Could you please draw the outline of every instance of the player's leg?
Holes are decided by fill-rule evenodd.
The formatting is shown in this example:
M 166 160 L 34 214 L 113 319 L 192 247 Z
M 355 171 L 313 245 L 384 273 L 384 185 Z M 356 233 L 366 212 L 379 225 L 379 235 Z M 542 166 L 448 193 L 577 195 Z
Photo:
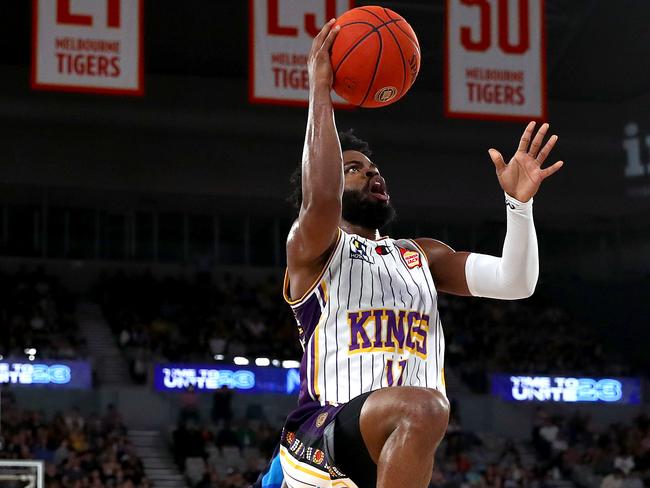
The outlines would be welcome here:
M 437 390 L 414 387 L 394 387 L 381 389 L 354 399 L 337 415 L 335 434 L 335 452 L 336 464 L 362 488 L 393 488 L 398 487 L 427 488 L 431 477 L 435 452 L 444 435 L 448 423 L 449 407 L 447 399 Z

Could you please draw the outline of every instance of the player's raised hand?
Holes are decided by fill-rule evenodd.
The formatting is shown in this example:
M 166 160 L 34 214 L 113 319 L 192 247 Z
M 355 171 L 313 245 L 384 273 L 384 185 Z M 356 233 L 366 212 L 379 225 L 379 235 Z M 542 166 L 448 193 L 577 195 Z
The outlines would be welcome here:
M 522 202 L 530 200 L 537 192 L 543 180 L 555 173 L 563 166 L 563 161 L 559 161 L 546 168 L 541 168 L 559 137 L 553 134 L 542 148 L 542 144 L 549 128 L 549 124 L 545 123 L 541 126 L 534 138 L 532 137 L 536 122 L 530 122 L 522 135 L 517 151 L 508 164 L 506 164 L 500 152 L 495 149 L 489 149 L 490 156 L 496 168 L 497 177 L 502 188 L 509 195 Z
M 330 56 L 330 49 L 340 29 L 340 26 L 331 27 L 335 24 L 335 19 L 331 19 L 322 29 L 318 35 L 314 38 L 308 60 L 308 68 L 310 83 L 310 87 L 323 86 L 330 90 L 333 83 L 333 73 Z

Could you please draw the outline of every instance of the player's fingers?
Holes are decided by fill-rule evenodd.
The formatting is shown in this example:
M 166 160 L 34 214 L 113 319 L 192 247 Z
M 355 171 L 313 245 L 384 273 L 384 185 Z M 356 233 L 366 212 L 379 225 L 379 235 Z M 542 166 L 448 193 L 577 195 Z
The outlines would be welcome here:
M 323 27 L 319 33 L 314 39 L 313 44 L 314 49 L 320 49 L 323 43 L 329 34 L 332 27 L 336 19 L 330 19 Z
M 535 126 L 535 122 L 531 121 L 527 126 L 520 140 L 518 151 L 527 152 L 531 137 L 533 131 Z
M 338 25 L 332 28 L 326 38 L 322 46 L 322 49 L 328 52 L 329 52 L 334 41 L 339 32 L 341 27 Z
M 545 137 L 549 127 L 549 123 L 544 123 L 540 128 L 534 138 L 529 151 L 529 153 L 534 159 L 538 153 L 542 143 Z
M 556 143 L 558 139 L 558 135 L 552 135 L 551 137 L 539 153 L 536 160 L 540 166 L 543 164 L 546 159 Z
M 563 161 L 559 161 L 557 162 L 551 166 L 545 169 L 541 170 L 541 175 L 543 179 L 545 179 L 549 177 L 558 171 L 563 165 Z
M 488 152 L 495 166 L 497 173 L 501 173 L 506 167 L 505 161 L 504 161 L 503 157 L 500 152 L 494 149 L 489 149 Z

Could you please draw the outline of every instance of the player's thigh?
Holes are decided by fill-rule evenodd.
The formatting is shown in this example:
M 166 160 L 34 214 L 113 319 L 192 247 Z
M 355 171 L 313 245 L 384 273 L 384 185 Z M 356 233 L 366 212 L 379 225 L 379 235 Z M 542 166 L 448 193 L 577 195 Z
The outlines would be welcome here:
M 440 440 L 444 434 L 448 422 L 449 410 L 449 403 L 446 397 L 438 391 L 433 389 L 417 387 L 387 387 L 373 392 L 364 403 L 360 415 L 360 429 L 362 436 L 372 460 L 376 463 L 386 440 L 399 426 L 412 429 L 415 436 L 420 434 L 426 439 L 431 438 L 432 443 Z

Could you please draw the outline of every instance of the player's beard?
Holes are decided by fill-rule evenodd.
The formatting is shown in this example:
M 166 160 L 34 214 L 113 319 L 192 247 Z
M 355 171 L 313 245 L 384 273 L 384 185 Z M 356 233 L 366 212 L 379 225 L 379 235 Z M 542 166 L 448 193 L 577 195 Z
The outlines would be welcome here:
M 362 191 L 356 190 L 344 190 L 342 198 L 342 216 L 344 220 L 354 225 L 373 230 L 382 228 L 393 220 L 396 215 L 396 211 L 389 202 L 382 202 L 371 197 L 367 197 Z

